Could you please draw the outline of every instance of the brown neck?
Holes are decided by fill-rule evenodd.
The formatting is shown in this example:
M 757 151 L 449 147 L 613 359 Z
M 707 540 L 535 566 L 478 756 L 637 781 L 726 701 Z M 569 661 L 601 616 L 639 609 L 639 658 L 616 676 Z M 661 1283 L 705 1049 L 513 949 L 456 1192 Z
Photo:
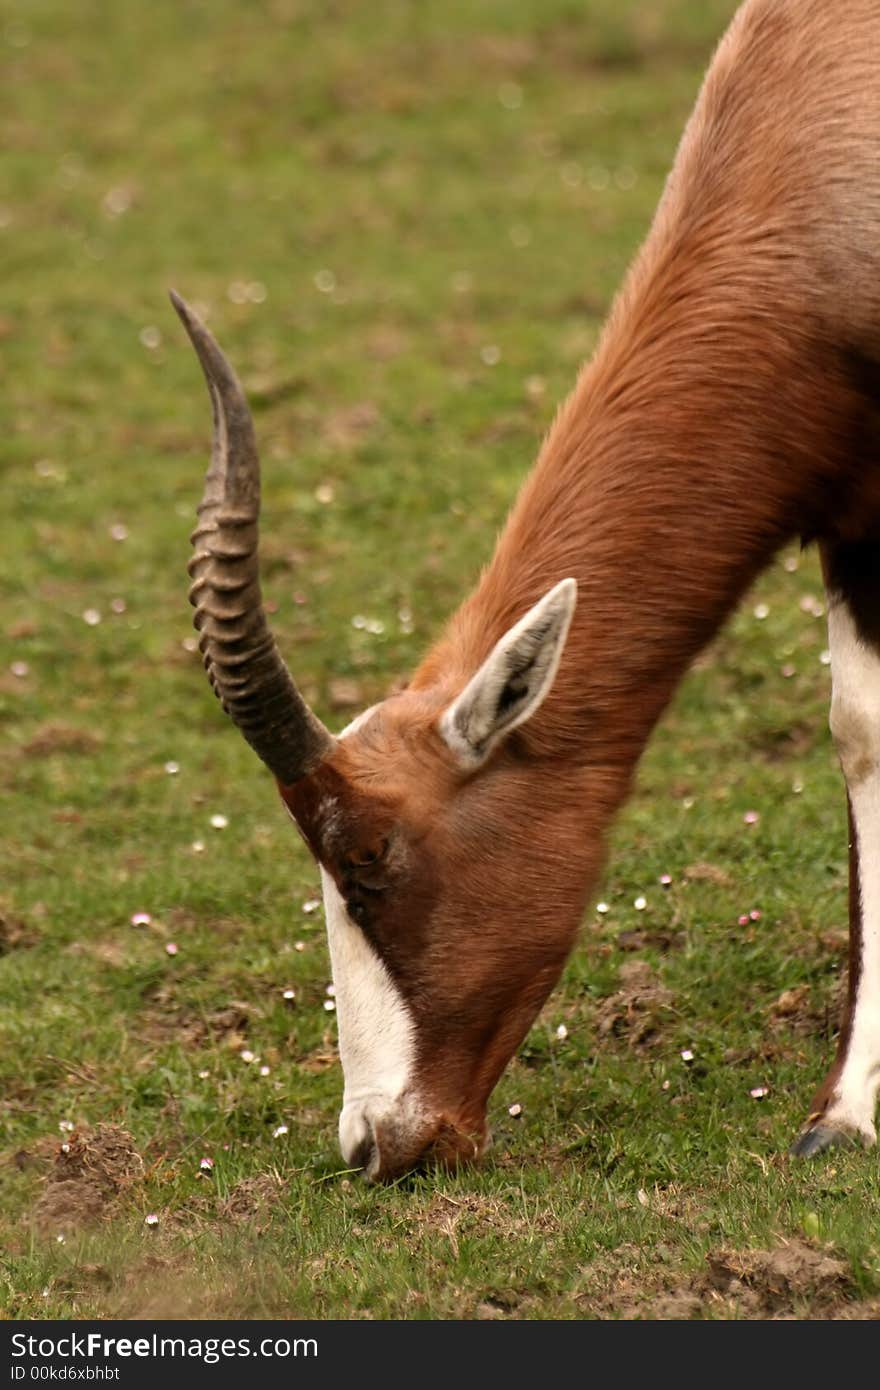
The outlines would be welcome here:
M 846 467 L 844 452 L 856 405 L 842 364 L 820 348 L 782 273 L 758 255 L 747 274 L 737 264 L 712 254 L 671 256 L 666 267 L 649 247 L 613 312 L 600 349 L 561 411 L 511 514 L 481 584 L 453 618 L 446 635 L 418 673 L 420 683 L 454 671 L 463 684 L 501 635 L 557 580 L 572 575 L 580 585 L 576 614 L 556 683 L 543 709 L 521 732 L 532 752 L 590 764 L 632 766 L 686 667 L 718 628 L 776 549 L 793 534 L 816 534 Z M 699 278 L 676 267 L 699 264 Z M 773 314 L 763 312 L 772 292 Z

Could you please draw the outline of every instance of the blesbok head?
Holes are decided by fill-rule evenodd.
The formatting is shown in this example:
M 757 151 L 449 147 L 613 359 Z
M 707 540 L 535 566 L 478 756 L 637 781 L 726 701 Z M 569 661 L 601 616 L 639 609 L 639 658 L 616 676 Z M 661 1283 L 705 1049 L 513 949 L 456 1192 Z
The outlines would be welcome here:
M 466 605 L 406 688 L 365 712 L 335 738 L 307 706 L 279 654 L 262 608 L 258 567 L 259 466 L 252 423 L 241 387 L 213 337 L 178 296 L 172 297 L 206 375 L 215 416 L 212 457 L 193 541 L 191 596 L 206 670 L 220 703 L 276 778 L 285 804 L 321 869 L 345 1086 L 339 1130 L 343 1157 L 373 1180 L 397 1175 L 428 1156 L 451 1163 L 478 1155 L 487 1143 L 486 1101 L 557 979 L 580 921 L 592 848 L 580 813 L 572 826 L 572 791 L 563 762 L 551 756 L 536 715 L 551 694 L 575 607 L 576 581 L 563 577 L 497 632 Z

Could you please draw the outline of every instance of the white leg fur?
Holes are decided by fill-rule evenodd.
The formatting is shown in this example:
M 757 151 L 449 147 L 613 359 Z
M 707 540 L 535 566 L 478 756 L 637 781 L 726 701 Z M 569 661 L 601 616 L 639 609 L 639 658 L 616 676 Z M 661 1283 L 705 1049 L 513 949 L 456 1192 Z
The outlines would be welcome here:
M 858 852 L 858 887 L 861 906 L 861 958 L 858 988 L 853 1008 L 848 1046 L 822 1124 L 859 1134 L 868 1143 L 876 1141 L 875 1113 L 880 1074 L 880 654 L 861 641 L 849 607 L 841 596 L 829 594 L 829 633 L 832 673 L 831 729 L 848 788 Z

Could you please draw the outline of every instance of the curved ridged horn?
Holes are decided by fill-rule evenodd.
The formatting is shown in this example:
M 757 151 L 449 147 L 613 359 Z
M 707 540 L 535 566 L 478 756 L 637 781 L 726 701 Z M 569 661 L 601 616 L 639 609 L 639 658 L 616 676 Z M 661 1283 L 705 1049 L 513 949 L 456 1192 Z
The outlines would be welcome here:
M 258 522 L 260 503 L 259 461 L 250 412 L 239 381 L 213 337 L 185 302 L 172 290 L 170 297 L 198 356 L 210 391 L 213 414 L 212 454 L 196 528 L 191 537 L 195 552 L 188 565 L 193 581 L 189 594 L 204 664 L 216 696 L 255 751 L 282 784 L 289 785 L 313 770 L 332 750 L 335 740 L 304 702 L 277 648 L 262 607 L 258 562 Z

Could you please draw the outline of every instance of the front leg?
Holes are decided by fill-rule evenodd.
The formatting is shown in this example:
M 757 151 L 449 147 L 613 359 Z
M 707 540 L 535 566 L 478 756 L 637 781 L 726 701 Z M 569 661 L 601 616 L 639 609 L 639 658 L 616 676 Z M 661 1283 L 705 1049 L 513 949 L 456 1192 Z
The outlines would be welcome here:
M 832 676 L 831 730 L 847 786 L 849 812 L 850 926 L 848 998 L 834 1065 L 815 1096 L 806 1126 L 792 1148 L 795 1155 L 809 1156 L 837 1143 L 876 1142 L 875 1113 L 880 1074 L 880 544 L 836 544 L 823 546 Z

